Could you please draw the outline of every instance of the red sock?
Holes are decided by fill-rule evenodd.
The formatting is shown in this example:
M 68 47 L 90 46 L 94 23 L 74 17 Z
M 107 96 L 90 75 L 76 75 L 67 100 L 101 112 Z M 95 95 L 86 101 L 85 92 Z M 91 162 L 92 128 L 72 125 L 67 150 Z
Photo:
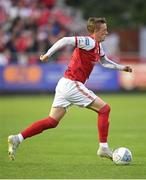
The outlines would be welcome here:
M 109 127 L 109 120 L 110 106 L 107 104 L 99 110 L 98 115 L 98 127 L 99 137 L 99 141 L 102 143 L 107 142 L 108 131 Z
M 21 133 L 24 139 L 25 139 L 29 137 L 33 136 L 40 133 L 45 130 L 51 128 L 55 128 L 58 124 L 59 122 L 54 119 L 50 117 L 48 117 L 48 118 L 40 120 L 35 122 L 23 131 Z

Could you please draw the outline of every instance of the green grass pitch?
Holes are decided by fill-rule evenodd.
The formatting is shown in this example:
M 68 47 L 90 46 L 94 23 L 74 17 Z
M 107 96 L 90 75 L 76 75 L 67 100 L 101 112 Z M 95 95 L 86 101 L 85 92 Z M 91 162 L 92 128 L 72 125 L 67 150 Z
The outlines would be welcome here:
M 96 124 L 97 114 L 89 110 L 73 106 L 71 107 L 66 115 L 60 123 L 60 125 L 55 129 L 51 129 L 35 137 L 28 139 L 21 144 L 17 152 L 16 160 L 12 162 L 7 158 L 7 136 L 11 134 L 17 134 L 31 123 L 47 116 L 54 96 L 45 95 L 43 96 L 8 96 L 0 97 L 0 179 L 44 179 L 116 179 L 146 179 L 146 94 L 129 94 L 114 95 L 112 94 L 101 94 L 100 97 L 110 104 L 112 109 L 111 113 L 110 122 L 109 144 L 112 149 L 117 147 L 124 146 L 129 148 L 132 152 L 133 156 L 133 160 L 131 164 L 127 166 L 118 166 L 109 160 L 100 158 L 96 156 L 96 151 L 98 147 L 97 133 Z

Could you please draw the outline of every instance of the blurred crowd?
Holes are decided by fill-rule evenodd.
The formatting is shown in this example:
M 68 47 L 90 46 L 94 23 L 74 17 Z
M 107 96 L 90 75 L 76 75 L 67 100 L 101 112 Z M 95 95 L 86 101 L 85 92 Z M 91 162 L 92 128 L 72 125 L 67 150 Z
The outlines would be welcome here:
M 59 8 L 56 8 L 56 1 L 54 0 L 0 0 L 0 41 L 1 39 L 0 46 L 0 65 L 5 65 L 10 63 L 29 64 L 38 63 L 39 55 L 47 51 L 58 39 L 71 33 L 67 26 L 73 21 L 73 17 L 64 14 L 63 10 Z M 63 62 L 69 59 L 71 49 L 68 47 L 62 51 L 54 55 L 53 59 L 59 62 Z

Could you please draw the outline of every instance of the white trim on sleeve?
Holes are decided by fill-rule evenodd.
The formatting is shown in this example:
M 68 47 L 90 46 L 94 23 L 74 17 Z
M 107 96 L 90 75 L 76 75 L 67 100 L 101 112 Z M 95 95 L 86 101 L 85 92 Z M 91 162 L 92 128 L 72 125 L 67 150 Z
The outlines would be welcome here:
M 88 51 L 94 48 L 96 43 L 95 44 L 95 40 L 88 36 L 77 36 L 76 39 L 77 43 L 76 41 L 76 45 L 77 47 Z

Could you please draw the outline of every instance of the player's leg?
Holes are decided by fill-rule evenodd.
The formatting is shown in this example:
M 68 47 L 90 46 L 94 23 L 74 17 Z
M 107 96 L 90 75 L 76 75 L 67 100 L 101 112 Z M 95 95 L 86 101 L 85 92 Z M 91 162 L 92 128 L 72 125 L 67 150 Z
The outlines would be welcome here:
M 86 107 L 98 113 L 98 119 L 97 123 L 99 135 L 100 149 L 99 147 L 98 155 L 105 157 L 111 158 L 112 156 L 112 154 L 108 147 L 107 138 L 108 134 L 109 122 L 109 117 L 110 109 L 109 105 L 105 103 L 102 99 L 98 97 L 91 91 L 86 88 L 85 85 L 79 82 L 74 82 L 75 84 L 73 89 L 73 93 L 70 99 L 73 104 L 83 107 Z
M 89 106 L 86 107 L 94 111 L 98 112 L 98 118 L 97 123 L 99 138 L 99 148 L 97 152 L 98 155 L 102 157 L 106 157 L 112 159 L 112 151 L 109 149 L 107 141 L 108 136 L 109 124 L 109 118 L 110 110 L 110 106 L 104 102 L 101 98 L 97 97 Z
M 48 117 L 44 119 L 39 120 L 35 122 L 29 126 L 27 128 L 17 135 L 10 135 L 8 138 L 8 150 L 9 158 L 12 160 L 16 159 L 15 158 L 16 150 L 21 142 L 25 139 L 29 137 L 31 137 L 40 133 L 47 129 L 54 128 L 58 125 L 59 121 L 62 119 L 66 112 L 66 109 L 62 107 L 56 107 L 58 108 L 52 107 L 50 112 L 49 117 Z
M 23 131 L 22 130 L 21 134 L 24 140 L 25 139 L 29 137 L 31 137 L 40 133 L 44 131 L 45 130 L 52 128 L 55 128 L 58 124 L 59 122 L 63 117 L 65 115 L 66 109 L 62 107 L 52 107 L 50 112 L 49 117 L 48 117 L 44 119 L 39 120 L 35 122 Z
M 67 86 L 66 87 L 66 83 L 62 77 L 58 83 L 56 90 L 54 101 L 50 112 L 49 117 L 37 121 L 32 124 L 20 133 L 17 135 L 12 135 L 8 137 L 8 151 L 10 159 L 12 159 L 12 161 L 15 157 L 16 150 L 19 144 L 25 139 L 29 137 L 31 137 L 40 133 L 47 129 L 54 128 L 58 125 L 59 121 L 62 119 L 66 112 L 66 109 L 71 103 L 65 99 L 64 94 L 65 91 Z M 60 89 L 62 89 L 62 94 L 60 90 Z

